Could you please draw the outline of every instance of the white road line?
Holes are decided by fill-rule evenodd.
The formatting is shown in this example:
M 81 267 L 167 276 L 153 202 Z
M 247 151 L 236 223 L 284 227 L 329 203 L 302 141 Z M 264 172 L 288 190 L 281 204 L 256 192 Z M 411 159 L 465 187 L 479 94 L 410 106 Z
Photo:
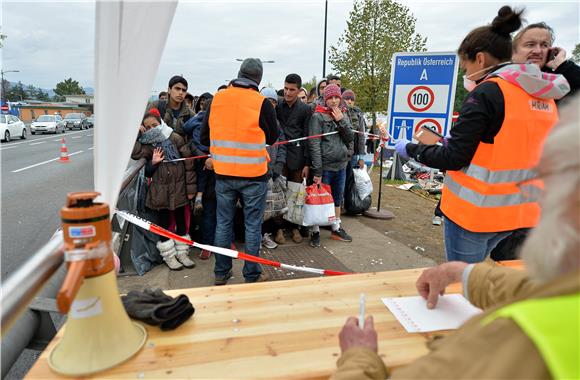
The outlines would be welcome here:
M 60 142 L 63 140 L 61 139 L 56 139 L 52 141 L 56 142 Z
M 1 149 L 0 150 L 4 150 L 16 148 L 16 146 L 9 146 L 5 147 L 1 147 L 3 148 Z
M 93 134 L 88 134 L 87 137 L 93 136 Z
M 19 169 L 12 171 L 12 173 L 16 173 L 32 168 L 49 163 L 60 159 L 60 157 L 58 157 L 53 159 L 45 161 L 35 164 Z M 83 153 L 83 150 L 72 153 L 71 153 L 68 155 L 69 157 L 77 154 Z
M 77 139 L 82 137 L 84 136 L 76 136 L 72 137 L 72 139 Z
M 46 141 L 43 141 L 39 142 L 31 143 L 29 144 L 30 146 L 42 144 L 46 143 Z
M 94 146 L 90 147 L 89 146 L 88 150 L 93 150 L 94 148 Z
M 4 147 L 3 146 L 0 150 L 5 149 L 9 147 L 18 145 L 28 143 L 31 141 L 29 140 L 30 141 L 25 141 L 17 142 L 13 143 L 13 142 L 8 143 L 8 146 Z M 86 131 L 76 131 L 74 132 L 66 132 L 68 133 L 62 135 L 65 139 L 69 136 L 74 134 L 78 134 Z M 32 141 L 37 141 L 50 139 L 54 139 L 54 135 L 50 136 L 33 139 Z M 60 141 L 60 139 L 57 140 Z

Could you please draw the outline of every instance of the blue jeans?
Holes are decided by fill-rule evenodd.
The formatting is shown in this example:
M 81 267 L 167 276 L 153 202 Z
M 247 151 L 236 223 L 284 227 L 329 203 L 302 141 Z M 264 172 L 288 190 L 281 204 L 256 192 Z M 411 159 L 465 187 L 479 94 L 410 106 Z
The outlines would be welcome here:
M 481 233 L 469 231 L 459 226 L 449 219 L 445 217 L 444 222 L 444 238 L 447 261 L 462 261 L 468 263 L 477 263 L 483 261 L 496 246 L 499 242 L 511 234 L 512 231 L 497 232 Z
M 334 202 L 335 207 L 340 207 L 342 204 L 344 196 L 345 183 L 346 177 L 346 171 L 344 168 L 337 171 L 333 171 L 323 170 L 322 179 L 322 183 L 326 184 L 330 186 L 332 195 Z
M 216 203 L 216 199 L 211 198 L 207 200 L 205 196 L 202 199 L 203 210 L 202 219 L 202 243 L 209 245 L 214 245 L 215 234 L 216 228 L 216 210 L 217 208 Z
M 242 201 L 244 214 L 245 230 L 245 252 L 258 258 L 261 242 L 261 228 L 266 201 L 267 189 L 267 182 L 262 181 L 231 179 L 216 179 L 217 215 L 217 222 L 214 245 L 218 247 L 230 248 L 232 242 L 234 217 L 238 198 Z M 214 271 L 215 275 L 221 277 L 225 276 L 232 268 L 232 257 L 216 254 L 216 259 Z M 259 264 L 245 261 L 242 274 L 247 281 L 254 281 L 261 275 L 261 268 Z

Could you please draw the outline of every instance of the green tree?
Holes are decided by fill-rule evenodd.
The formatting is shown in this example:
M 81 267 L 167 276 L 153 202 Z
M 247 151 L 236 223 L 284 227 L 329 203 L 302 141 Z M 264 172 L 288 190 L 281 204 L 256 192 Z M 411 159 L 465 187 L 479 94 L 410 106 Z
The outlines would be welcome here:
M 23 85 L 20 81 L 17 84 L 9 87 L 10 88 L 6 87 L 6 99 L 13 102 L 20 101 L 26 98 L 27 95 Z
M 575 63 L 580 64 L 580 43 L 576 44 L 574 49 L 572 52 L 572 59 Z
M 346 31 L 339 39 L 337 46 L 331 46 L 329 60 L 335 70 L 340 73 L 343 87 L 352 89 L 356 93 L 358 106 L 367 112 L 372 112 L 374 126 L 376 118 L 376 112 L 387 110 L 392 55 L 396 52 L 411 51 L 425 51 L 426 39 L 416 33 L 415 28 L 416 19 L 407 7 L 392 0 L 356 0 L 350 13 Z
M 468 91 L 464 88 L 463 83 L 463 78 L 464 72 L 460 69 L 458 69 L 457 80 L 455 95 L 454 108 L 454 112 L 460 112 L 461 108 L 462 105 L 465 99 L 468 94 Z
M 35 94 L 35 99 L 42 101 L 46 101 L 47 102 L 51 100 L 51 99 L 48 94 L 49 93 L 44 92 L 42 89 L 38 88 Z
M 59 82 L 54 90 L 55 93 L 61 97 L 63 97 L 66 95 L 74 95 L 85 94 L 84 89 L 80 86 L 78 81 L 73 80 L 72 78 L 68 78 L 63 81 Z
M 312 88 L 316 87 L 318 81 L 315 75 L 309 81 L 305 82 L 302 83 L 302 86 L 309 92 Z

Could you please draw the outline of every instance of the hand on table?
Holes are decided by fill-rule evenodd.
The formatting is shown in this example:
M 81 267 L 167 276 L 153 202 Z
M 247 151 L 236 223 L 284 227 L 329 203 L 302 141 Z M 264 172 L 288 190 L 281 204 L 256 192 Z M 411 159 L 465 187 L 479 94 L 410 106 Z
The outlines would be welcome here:
M 364 329 L 359 328 L 358 323 L 358 318 L 354 317 L 349 317 L 339 334 L 339 342 L 342 353 L 351 348 L 360 347 L 364 347 L 376 352 L 378 351 L 378 338 L 377 333 L 374 327 L 373 317 L 370 316 L 365 319 Z
M 437 305 L 438 297 L 443 295 L 447 286 L 456 282 L 461 282 L 464 269 L 466 268 L 468 264 L 463 262 L 456 261 L 442 264 L 424 271 L 418 279 L 416 285 L 418 292 L 427 302 L 427 309 L 433 309 Z

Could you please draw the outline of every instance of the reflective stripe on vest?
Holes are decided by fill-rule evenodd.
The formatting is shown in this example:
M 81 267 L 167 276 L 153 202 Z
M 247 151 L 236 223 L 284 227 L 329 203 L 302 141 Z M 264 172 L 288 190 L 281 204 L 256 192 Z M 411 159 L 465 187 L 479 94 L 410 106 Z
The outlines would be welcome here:
M 467 167 L 461 169 L 462 172 L 469 176 L 477 179 L 483 182 L 494 184 L 516 182 L 522 182 L 533 178 L 537 176 L 537 171 L 525 169 L 519 170 L 505 170 L 495 171 L 489 170 L 481 166 L 475 164 L 471 164 Z
M 452 178 L 452 176 L 446 176 L 444 183 L 448 191 L 450 191 L 462 199 L 478 207 L 496 207 L 517 205 L 531 202 L 535 203 L 543 190 L 534 184 L 524 184 L 519 187 L 520 191 L 511 194 L 489 195 L 481 194 L 466 187 L 463 187 Z
M 580 344 L 578 340 L 580 336 L 580 293 L 570 295 L 539 299 L 533 299 L 512 304 L 502 308 L 491 314 L 481 322 L 486 325 L 498 318 L 511 318 L 532 341 L 542 356 L 547 367 L 554 379 L 580 379 Z
M 543 186 L 540 180 L 534 180 L 536 173 L 534 169 L 539 160 L 544 142 L 549 132 L 557 121 L 557 109 L 553 100 L 546 101 L 532 97 L 522 89 L 500 78 L 493 78 L 486 80 L 497 83 L 504 97 L 505 114 L 503 123 L 492 143 L 480 142 L 469 165 L 459 171 L 448 171 L 441 201 L 441 209 L 448 218 L 466 230 L 473 232 L 499 232 L 534 227 L 539 219 L 540 211 L 537 200 Z M 545 107 L 534 107 L 539 101 Z M 521 181 L 526 183 L 520 186 Z
M 265 134 L 259 125 L 259 118 L 264 97 L 255 90 L 230 86 L 226 89 L 218 92 L 212 101 L 209 118 L 210 134 L 210 152 L 214 162 L 214 169 L 216 174 L 248 178 L 261 176 L 267 173 L 268 154 L 266 150 Z

